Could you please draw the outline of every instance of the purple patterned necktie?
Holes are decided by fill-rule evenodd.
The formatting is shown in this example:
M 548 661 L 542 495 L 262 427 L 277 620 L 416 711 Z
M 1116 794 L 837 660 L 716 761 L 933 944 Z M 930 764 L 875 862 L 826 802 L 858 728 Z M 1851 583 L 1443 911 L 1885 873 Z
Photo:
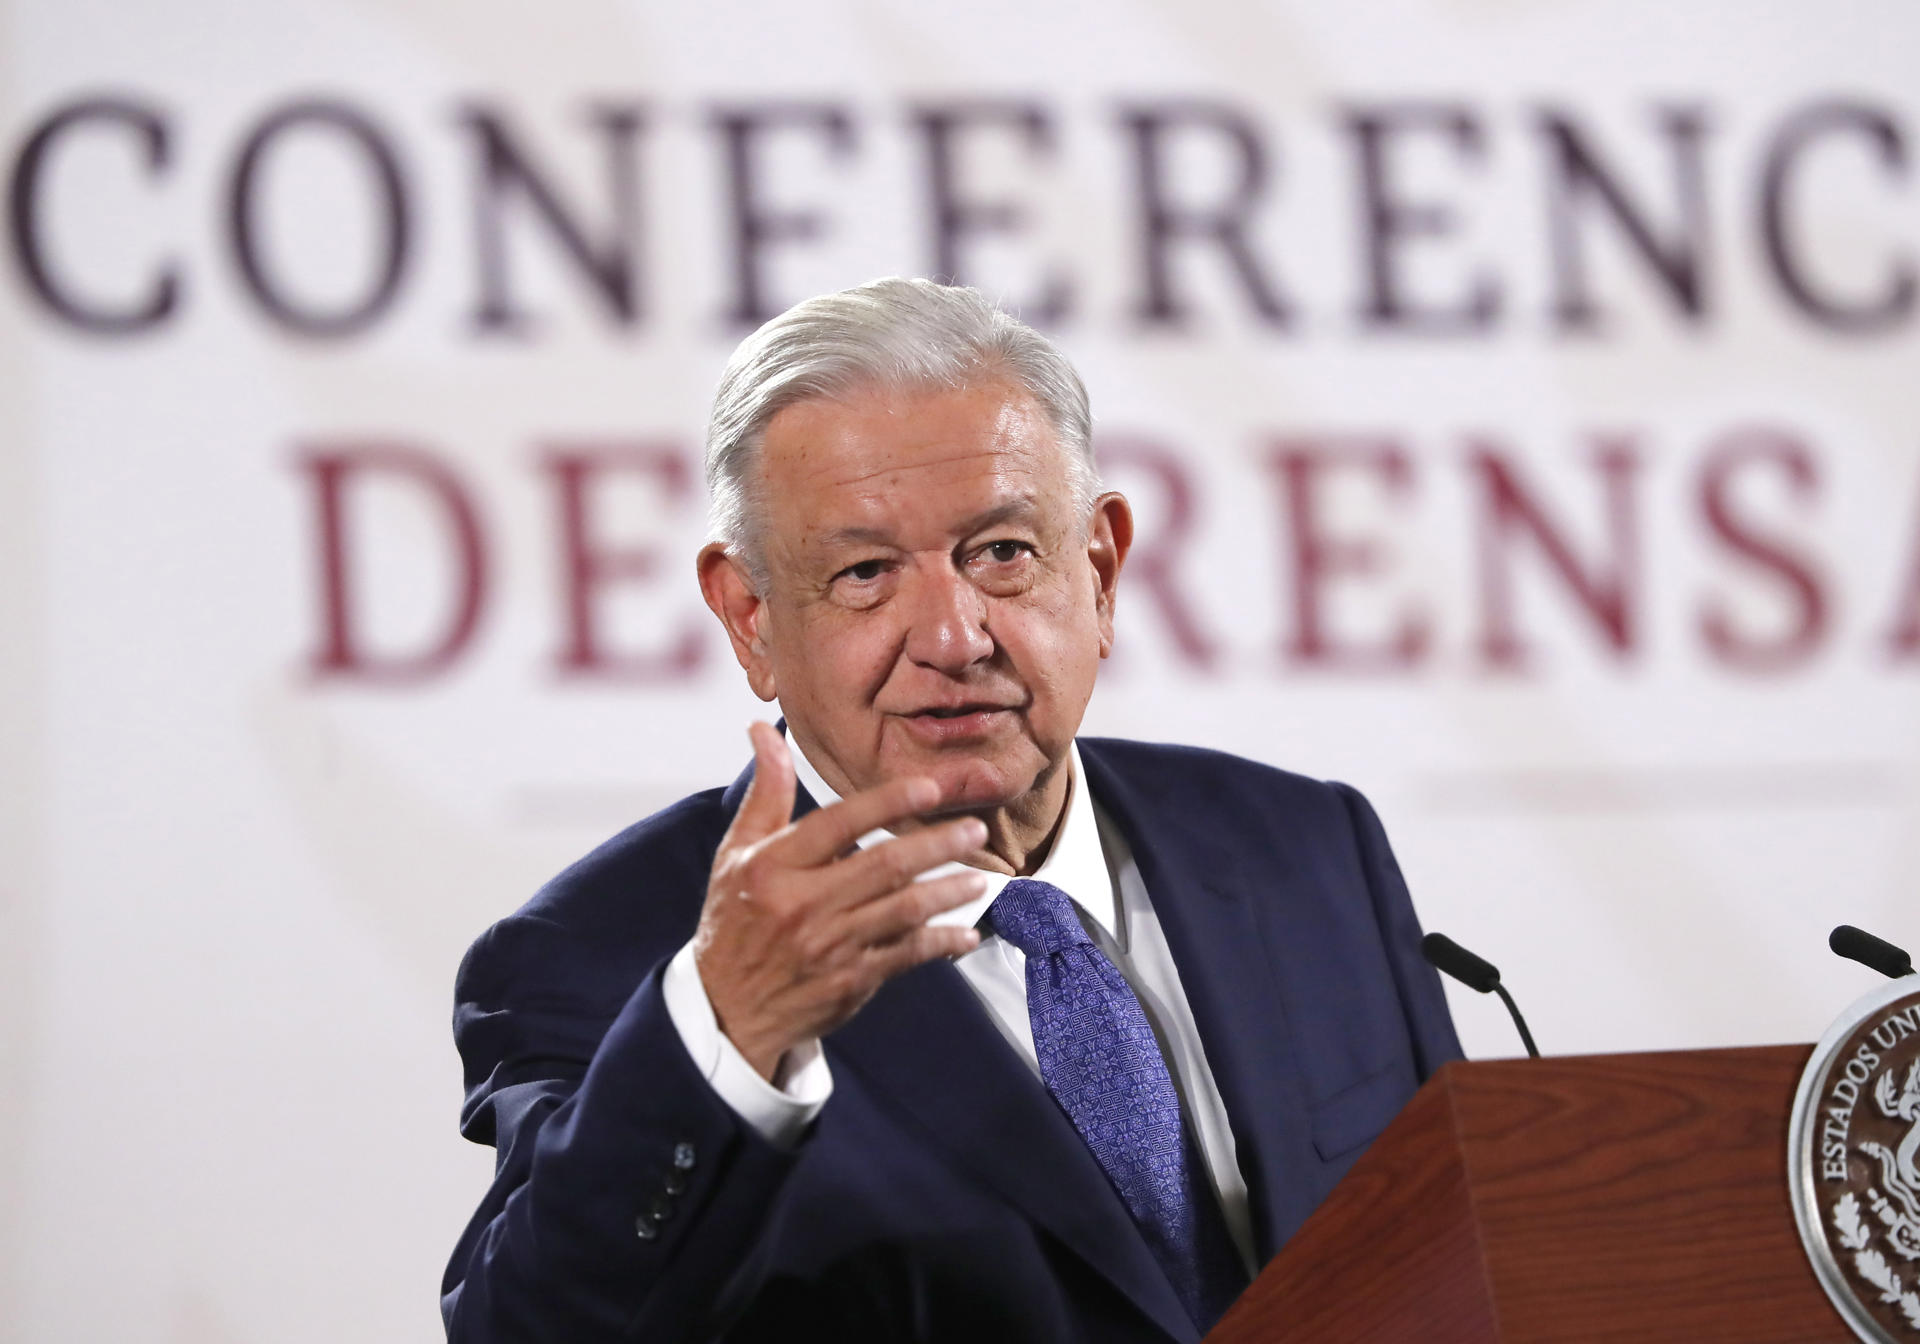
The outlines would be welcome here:
M 1008 883 L 985 916 L 997 934 L 1025 952 L 1027 997 L 1035 1049 L 1042 1078 L 1115 1187 L 1198 1328 L 1210 1328 L 1246 1283 L 1196 1146 L 1186 1132 L 1178 1096 L 1149 1021 L 1121 973 L 1086 934 L 1065 891 L 1049 883 L 1019 878 Z

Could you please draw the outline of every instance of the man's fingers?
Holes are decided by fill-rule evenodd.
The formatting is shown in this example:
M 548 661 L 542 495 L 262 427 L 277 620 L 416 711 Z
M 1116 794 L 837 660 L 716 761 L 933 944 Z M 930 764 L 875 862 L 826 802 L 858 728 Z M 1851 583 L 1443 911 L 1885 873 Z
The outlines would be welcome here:
M 832 861 L 867 833 L 920 815 L 939 803 L 940 789 L 936 781 L 921 776 L 891 780 L 809 814 L 794 825 L 792 834 L 781 841 L 782 859 L 799 866 L 816 866 Z
M 986 841 L 986 827 L 976 818 L 962 818 L 892 838 L 862 850 L 832 866 L 832 903 L 843 908 L 859 905 L 903 887 L 928 870 L 963 857 L 979 849 Z
M 958 928 L 947 926 L 922 926 L 875 950 L 873 968 L 884 981 L 924 963 L 938 959 L 958 957 L 974 949 L 979 943 L 979 934 L 972 928 Z
M 920 882 L 912 882 L 880 899 L 871 901 L 852 913 L 847 926 L 848 936 L 853 943 L 867 947 L 888 945 L 925 924 L 929 918 L 977 899 L 986 890 L 987 880 L 982 873 L 968 872 Z
M 722 847 L 758 841 L 786 826 L 790 821 L 795 799 L 796 781 L 791 758 L 783 738 L 772 725 L 757 721 L 749 726 L 749 735 L 754 751 L 754 772 Z

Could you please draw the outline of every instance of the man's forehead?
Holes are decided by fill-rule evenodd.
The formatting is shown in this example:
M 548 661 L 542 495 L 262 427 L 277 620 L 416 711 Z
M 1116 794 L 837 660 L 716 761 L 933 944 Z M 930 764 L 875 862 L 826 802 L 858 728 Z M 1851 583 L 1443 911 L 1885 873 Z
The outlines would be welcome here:
M 1028 393 L 1001 382 L 952 389 L 900 393 L 872 390 L 846 397 L 808 400 L 781 410 L 762 439 L 761 473 L 774 509 L 813 533 L 882 527 L 909 513 L 929 522 L 936 512 L 952 527 L 989 512 L 1011 517 L 1044 514 L 1064 501 L 1067 472 L 1055 430 Z
M 1030 393 L 1016 384 L 992 380 L 953 388 L 896 389 L 864 387 L 831 397 L 809 397 L 783 408 L 768 425 L 762 439 L 762 461 L 778 470 L 822 473 L 831 478 L 854 480 L 874 470 L 910 466 L 935 467 L 985 453 L 1025 456 L 1050 453 L 1057 445 L 1052 425 Z
M 775 466 L 778 476 L 788 482 L 825 493 L 854 499 L 886 496 L 898 489 L 956 489 L 974 481 L 987 488 L 997 486 L 1031 493 L 1046 472 L 1047 453 L 1016 442 L 971 445 L 924 439 L 886 445 L 822 444 L 814 451 L 789 458 L 785 471 Z

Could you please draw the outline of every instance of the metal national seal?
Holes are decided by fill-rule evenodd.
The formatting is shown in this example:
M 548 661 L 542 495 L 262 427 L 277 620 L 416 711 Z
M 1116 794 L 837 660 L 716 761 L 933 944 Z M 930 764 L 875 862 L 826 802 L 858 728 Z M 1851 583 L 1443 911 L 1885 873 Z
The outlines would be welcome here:
M 1794 1099 L 1788 1146 L 1789 1181 L 1799 1233 L 1819 1281 L 1848 1325 L 1869 1344 L 1920 1344 L 1920 977 L 1910 976 L 1883 985 L 1851 1006 L 1816 1045 Z

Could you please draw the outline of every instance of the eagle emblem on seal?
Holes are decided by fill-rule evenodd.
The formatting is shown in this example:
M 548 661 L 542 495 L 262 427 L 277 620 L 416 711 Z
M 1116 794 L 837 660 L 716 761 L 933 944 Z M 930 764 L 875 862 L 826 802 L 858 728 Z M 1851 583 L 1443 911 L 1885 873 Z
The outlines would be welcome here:
M 1875 1102 L 1886 1117 L 1904 1122 L 1908 1129 L 1896 1147 L 1891 1149 L 1876 1140 L 1866 1139 L 1857 1146 L 1879 1164 L 1881 1188 L 1869 1192 L 1874 1213 L 1887 1226 L 1890 1245 L 1906 1261 L 1920 1261 L 1920 1059 L 1916 1059 L 1905 1071 L 1904 1082 L 1896 1093 L 1892 1068 L 1879 1074 L 1874 1091 Z
M 1790 1173 L 1802 1240 L 1824 1289 L 1857 1335 L 1870 1344 L 1920 1344 L 1920 978 L 1893 982 L 1854 1006 L 1816 1047 L 1796 1097 L 1790 1137 Z

